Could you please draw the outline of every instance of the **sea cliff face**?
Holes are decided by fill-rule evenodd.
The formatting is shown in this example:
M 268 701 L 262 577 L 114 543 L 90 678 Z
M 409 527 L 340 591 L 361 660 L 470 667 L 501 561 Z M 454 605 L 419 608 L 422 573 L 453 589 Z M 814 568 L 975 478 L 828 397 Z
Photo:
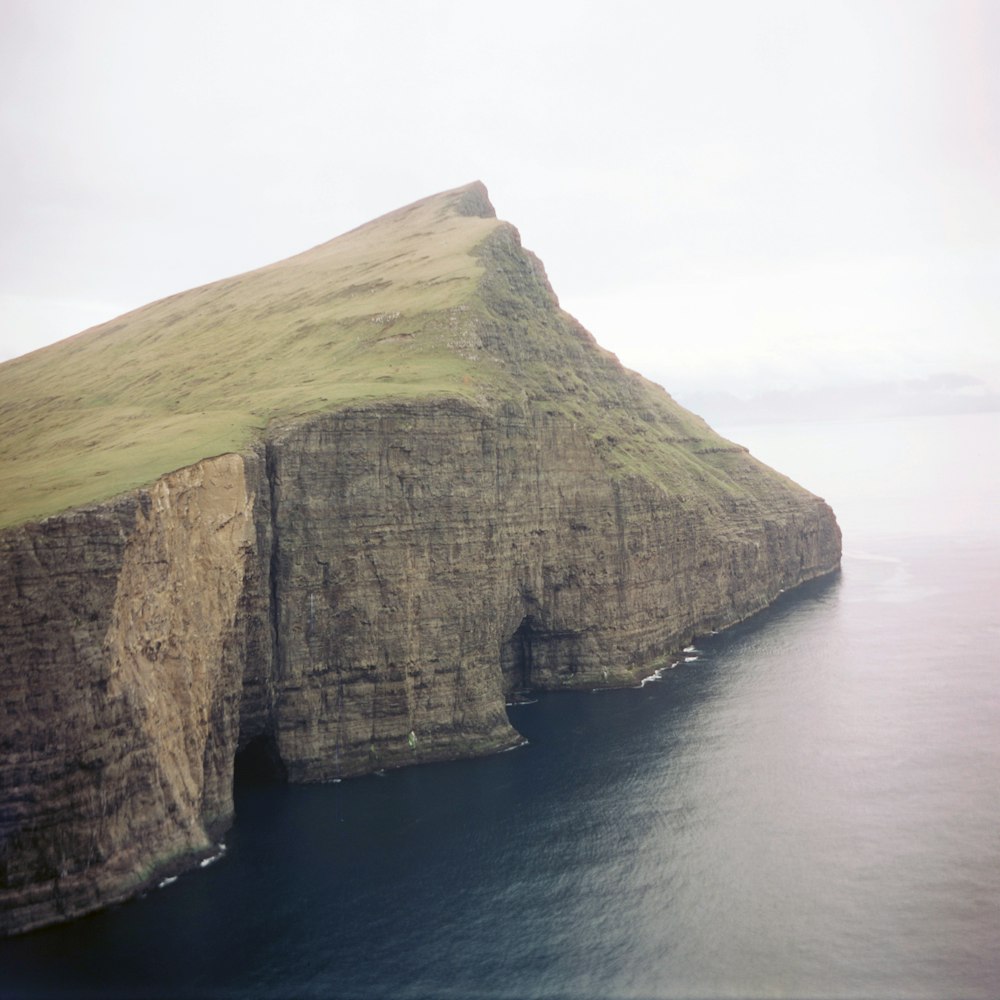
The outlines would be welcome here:
M 0 931 L 11 934 L 118 901 L 210 854 L 233 818 L 233 772 L 244 763 L 296 781 L 321 781 L 415 763 L 488 753 L 517 743 L 504 703 L 520 689 L 631 684 L 661 665 L 694 636 L 737 622 L 769 604 L 780 592 L 838 568 L 841 534 L 827 505 L 716 435 L 658 388 L 627 372 L 559 308 L 538 261 L 522 249 L 513 227 L 496 223 L 482 239 L 485 194 L 477 186 L 415 213 L 457 228 L 465 211 L 475 218 L 476 297 L 393 334 L 394 313 L 380 312 L 348 328 L 377 338 L 364 349 L 397 360 L 439 330 L 448 357 L 458 357 L 457 391 L 399 391 L 276 420 L 249 446 L 164 474 L 151 485 L 0 532 L 0 706 Z
M 270 444 L 275 550 L 273 581 L 276 619 L 275 708 L 277 748 L 293 780 L 323 780 L 373 769 L 494 749 L 516 740 L 504 713 L 504 699 L 517 689 L 633 683 L 697 635 L 737 621 L 770 603 L 780 591 L 833 569 L 839 556 L 839 536 L 827 505 L 805 493 L 749 488 L 713 502 L 696 493 L 675 495 L 638 477 L 609 478 L 595 444 L 562 416 L 508 406 L 493 411 L 457 401 L 351 410 L 301 426 Z M 745 453 L 718 455 L 717 466 L 751 465 Z
M 732 495 L 675 494 L 638 477 L 608 477 L 594 442 L 560 415 L 508 406 L 493 409 L 446 400 L 353 409 L 295 425 L 246 458 L 229 454 L 167 476 L 148 491 L 0 534 L 5 568 L 1 594 L 5 722 L 0 767 L 3 927 L 8 932 L 79 914 L 122 898 L 206 855 L 232 819 L 232 779 L 237 750 L 255 744 L 293 781 L 322 781 L 383 768 L 495 751 L 520 740 L 506 718 L 505 701 L 518 689 L 633 684 L 695 636 L 745 618 L 796 584 L 831 571 L 839 559 L 839 534 L 829 509 L 818 499 L 753 475 L 753 461 L 739 450 L 714 455 L 718 468 L 737 467 L 749 482 Z
M 0 593 L 4 724 L 0 744 L 0 885 L 4 931 L 16 930 L 83 912 L 127 896 L 163 872 L 184 867 L 211 848 L 212 839 L 231 823 L 233 750 L 238 732 L 244 643 L 237 627 L 253 545 L 253 496 L 247 492 L 243 458 L 228 454 L 167 476 L 150 488 L 108 504 L 0 533 Z

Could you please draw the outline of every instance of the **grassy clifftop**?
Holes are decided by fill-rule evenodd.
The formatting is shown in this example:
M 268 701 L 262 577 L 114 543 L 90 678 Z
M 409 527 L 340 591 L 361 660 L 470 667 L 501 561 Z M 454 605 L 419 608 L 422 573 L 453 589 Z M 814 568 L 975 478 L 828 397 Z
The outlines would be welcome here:
M 0 527 L 110 496 L 209 455 L 240 449 L 272 419 L 334 407 L 348 400 L 451 391 L 470 365 L 434 338 L 420 338 L 421 351 L 407 350 L 405 371 L 394 363 L 393 343 L 416 342 L 418 333 L 472 296 L 483 267 L 470 253 L 498 223 L 480 184 L 419 201 L 299 255 L 261 269 L 168 297 L 46 348 L 0 366 Z
M 514 393 L 583 420 L 624 466 L 645 461 L 646 447 L 633 455 L 626 437 L 658 423 L 657 440 L 720 443 L 703 422 L 679 408 L 658 388 L 627 372 L 558 306 L 538 261 L 521 249 L 516 230 L 497 219 L 483 186 L 479 182 L 413 203 L 288 260 L 163 299 L 0 367 L 0 528 L 115 495 L 210 455 L 242 449 L 271 423 L 364 401 L 453 395 L 486 400 Z

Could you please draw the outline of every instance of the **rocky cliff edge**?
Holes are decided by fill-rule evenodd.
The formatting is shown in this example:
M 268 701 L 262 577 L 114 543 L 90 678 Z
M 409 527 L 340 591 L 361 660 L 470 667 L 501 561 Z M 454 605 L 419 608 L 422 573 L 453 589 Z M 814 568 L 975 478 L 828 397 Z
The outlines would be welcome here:
M 168 300 L 177 319 L 165 326 L 162 302 L 67 342 L 76 356 L 69 362 L 53 350 L 9 377 L 26 393 L 62 363 L 80 365 L 79 354 L 132 351 L 139 366 L 151 342 L 175 331 L 174 350 L 197 341 L 206 317 L 265 309 L 272 357 L 282 350 L 304 354 L 265 373 L 271 406 L 233 433 L 242 445 L 162 472 L 150 484 L 98 497 L 46 517 L 23 519 L 0 533 L 0 929 L 15 932 L 72 917 L 125 898 L 215 851 L 233 817 L 233 773 L 240 760 L 294 781 L 324 781 L 401 765 L 487 753 L 518 743 L 504 704 L 525 689 L 631 684 L 667 660 L 693 637 L 741 621 L 783 591 L 833 571 L 840 565 L 840 534 L 829 506 L 718 436 L 660 389 L 624 369 L 560 308 L 537 259 L 522 249 L 515 229 L 497 220 L 482 185 L 469 186 L 407 207 L 297 258 Z M 224 378 L 218 390 L 227 413 L 238 412 L 247 376 Z M 253 328 L 240 363 L 254 365 Z M 337 362 L 316 370 L 315 349 Z

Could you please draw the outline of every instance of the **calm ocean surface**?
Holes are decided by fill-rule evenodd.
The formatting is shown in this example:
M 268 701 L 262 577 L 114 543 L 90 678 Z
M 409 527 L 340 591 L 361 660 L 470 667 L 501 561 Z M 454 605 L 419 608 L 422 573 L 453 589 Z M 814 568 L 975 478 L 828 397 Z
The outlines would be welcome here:
M 549 695 L 509 711 L 530 745 L 489 759 L 411 769 L 333 785 L 243 790 L 224 859 L 140 900 L 70 924 L 0 943 L 0 996 L 496 998 L 839 997 L 997 998 L 1000 986 L 1000 414 L 865 423 L 726 428 L 722 432 L 832 502 L 845 533 L 843 574 L 803 589 L 750 622 L 699 643 L 691 659 L 638 690 Z

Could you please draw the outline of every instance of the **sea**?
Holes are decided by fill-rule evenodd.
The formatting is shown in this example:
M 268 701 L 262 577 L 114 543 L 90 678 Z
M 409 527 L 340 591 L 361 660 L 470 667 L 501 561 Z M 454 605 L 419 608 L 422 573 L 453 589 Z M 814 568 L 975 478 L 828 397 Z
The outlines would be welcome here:
M 418 767 L 327 785 L 239 787 L 236 819 L 218 860 L 138 899 L 76 921 L 0 942 L 0 997 L 409 998 L 998 998 L 1000 983 L 1000 413 L 723 428 L 722 432 L 832 503 L 845 534 L 842 572 L 783 596 L 775 606 L 730 630 L 698 639 L 673 668 L 629 690 L 543 694 L 508 711 L 528 744 L 493 757 Z

